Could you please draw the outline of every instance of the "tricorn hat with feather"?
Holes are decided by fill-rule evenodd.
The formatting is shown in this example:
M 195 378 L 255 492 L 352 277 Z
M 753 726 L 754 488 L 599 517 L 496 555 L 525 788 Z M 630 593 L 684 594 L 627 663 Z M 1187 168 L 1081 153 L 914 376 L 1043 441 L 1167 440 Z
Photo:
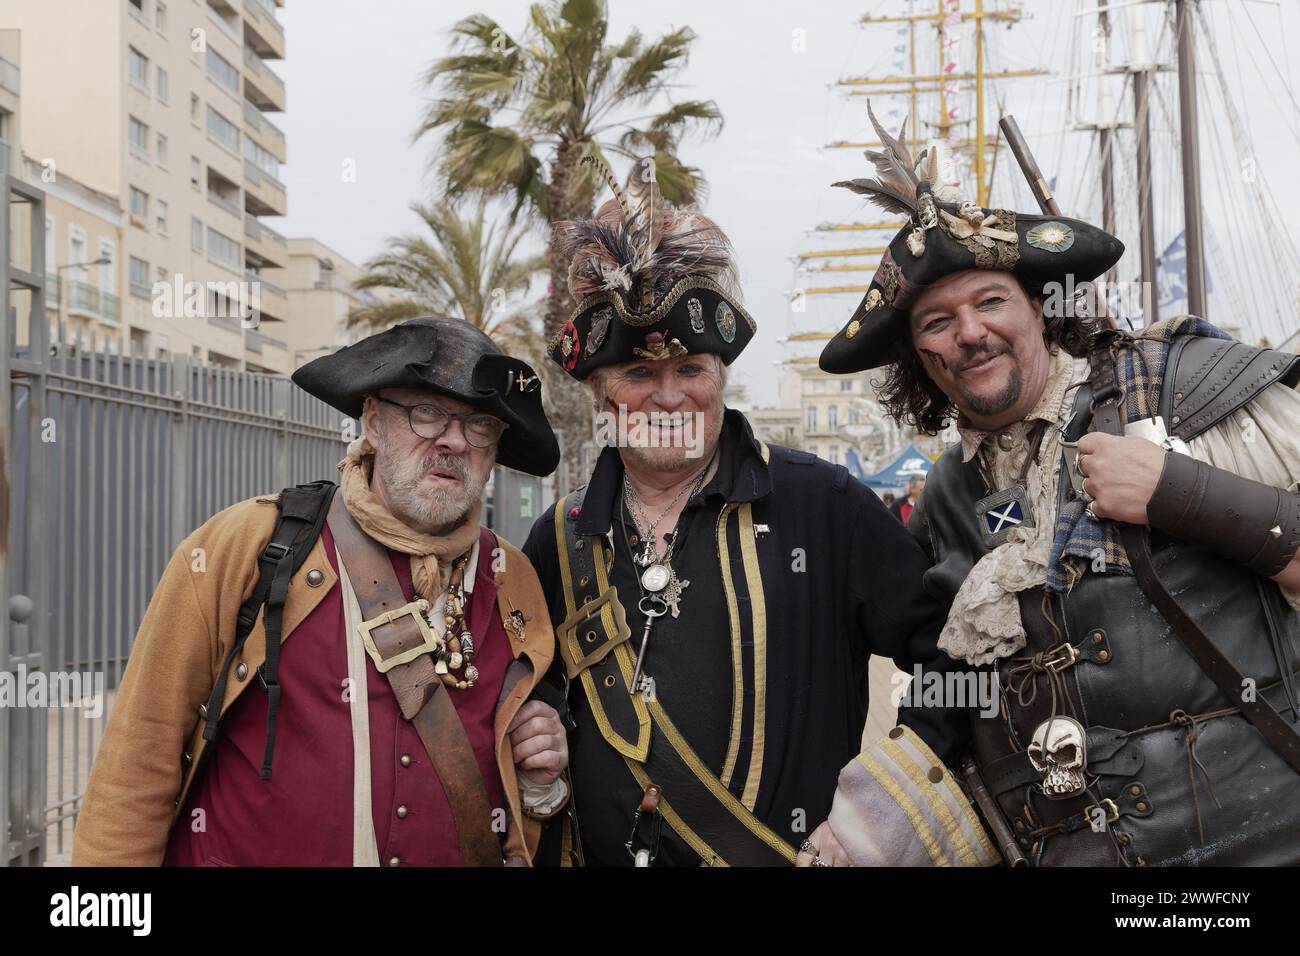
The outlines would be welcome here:
M 904 142 L 906 120 L 898 137 L 889 136 L 868 107 L 868 113 L 884 148 L 865 153 L 875 166 L 877 177 L 834 183 L 863 195 L 889 212 L 908 216 L 908 221 L 888 246 L 866 293 L 848 323 L 825 346 L 818 364 L 827 372 L 842 374 L 878 367 L 888 362 L 892 345 L 908 334 L 909 309 L 919 291 L 950 274 L 971 269 L 988 269 L 1009 272 L 1035 288 L 1057 281 L 1064 287 L 1092 281 L 1118 261 L 1125 247 L 1116 237 L 1081 220 L 984 208 L 962 199 L 954 183 L 953 165 L 942 144 L 929 144 L 915 164 Z
M 550 356 L 573 377 L 582 380 L 599 366 L 712 352 L 730 364 L 752 337 L 757 325 L 733 294 L 735 270 L 729 240 L 712 220 L 693 210 L 673 208 L 662 200 L 649 159 L 635 163 L 625 188 L 620 187 L 607 166 L 595 156 L 583 160 L 597 166 L 614 195 L 591 219 L 559 222 L 554 225 L 553 251 L 568 261 L 568 287 L 578 304 L 570 319 L 550 343 Z

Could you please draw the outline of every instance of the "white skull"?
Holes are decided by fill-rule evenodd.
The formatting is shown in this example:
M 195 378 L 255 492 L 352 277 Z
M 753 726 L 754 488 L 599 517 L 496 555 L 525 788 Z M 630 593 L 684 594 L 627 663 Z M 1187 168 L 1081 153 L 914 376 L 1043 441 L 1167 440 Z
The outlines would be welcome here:
M 1086 738 L 1084 729 L 1080 723 L 1072 718 L 1059 716 L 1039 724 L 1027 749 L 1027 755 L 1034 768 L 1044 774 L 1042 789 L 1045 796 L 1056 799 L 1072 796 L 1084 790 L 1084 768 L 1086 764 Z

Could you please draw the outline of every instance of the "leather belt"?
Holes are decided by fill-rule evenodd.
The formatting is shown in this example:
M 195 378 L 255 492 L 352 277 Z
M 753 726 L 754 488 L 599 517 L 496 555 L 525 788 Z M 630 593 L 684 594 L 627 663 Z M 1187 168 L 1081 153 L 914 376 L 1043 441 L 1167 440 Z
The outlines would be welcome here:
M 470 866 L 499 866 L 503 863 L 500 839 L 491 829 L 492 813 L 477 759 L 448 691 L 443 686 L 429 653 L 433 649 L 431 631 L 421 612 L 421 602 L 407 602 L 386 549 L 363 532 L 344 504 L 342 495 L 334 496 L 328 520 L 340 558 L 345 565 L 365 621 L 359 627 L 364 644 L 376 667 L 388 680 L 405 719 L 411 722 L 419 735 L 451 808 L 463 864 Z

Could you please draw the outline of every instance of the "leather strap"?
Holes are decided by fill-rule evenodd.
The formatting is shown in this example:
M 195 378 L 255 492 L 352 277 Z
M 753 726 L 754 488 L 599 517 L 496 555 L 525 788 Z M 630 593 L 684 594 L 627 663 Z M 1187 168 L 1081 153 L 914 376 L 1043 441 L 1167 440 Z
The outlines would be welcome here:
M 1152 563 L 1147 526 L 1116 523 L 1139 587 L 1169 624 L 1172 630 L 1199 666 L 1215 683 L 1231 704 L 1240 707 L 1243 714 L 1293 769 L 1300 773 L 1300 735 L 1258 694 L 1242 694 L 1248 685 L 1244 675 L 1214 644 L 1163 585 Z M 1117 383 L 1115 362 L 1108 337 L 1089 353 L 1090 381 L 1094 397 L 1094 429 L 1107 434 L 1123 436 L 1124 428 L 1119 405 L 1123 394 Z
M 502 866 L 501 842 L 491 828 L 492 812 L 475 754 L 450 696 L 436 672 L 430 654 L 423 653 L 404 663 L 397 664 L 384 671 L 404 716 L 416 728 L 449 803 L 455 824 L 463 864 L 469 866 Z M 340 558 L 346 566 L 362 613 L 368 622 L 408 605 L 386 549 L 363 532 L 346 508 L 340 495 L 333 501 L 328 520 Z M 424 632 L 414 614 L 407 613 L 371 628 L 369 638 L 382 662 L 425 644 Z

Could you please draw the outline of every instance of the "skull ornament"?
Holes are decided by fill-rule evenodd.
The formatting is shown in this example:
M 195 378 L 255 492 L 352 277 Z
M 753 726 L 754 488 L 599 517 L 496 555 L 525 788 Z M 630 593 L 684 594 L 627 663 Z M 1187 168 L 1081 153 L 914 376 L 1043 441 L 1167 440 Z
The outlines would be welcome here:
M 1045 796 L 1052 799 L 1061 799 L 1073 796 L 1084 790 L 1084 769 L 1086 765 L 1086 739 L 1084 727 L 1072 718 L 1059 716 L 1044 722 L 1038 726 L 1027 749 L 1027 755 L 1034 768 L 1043 774 L 1042 789 Z

